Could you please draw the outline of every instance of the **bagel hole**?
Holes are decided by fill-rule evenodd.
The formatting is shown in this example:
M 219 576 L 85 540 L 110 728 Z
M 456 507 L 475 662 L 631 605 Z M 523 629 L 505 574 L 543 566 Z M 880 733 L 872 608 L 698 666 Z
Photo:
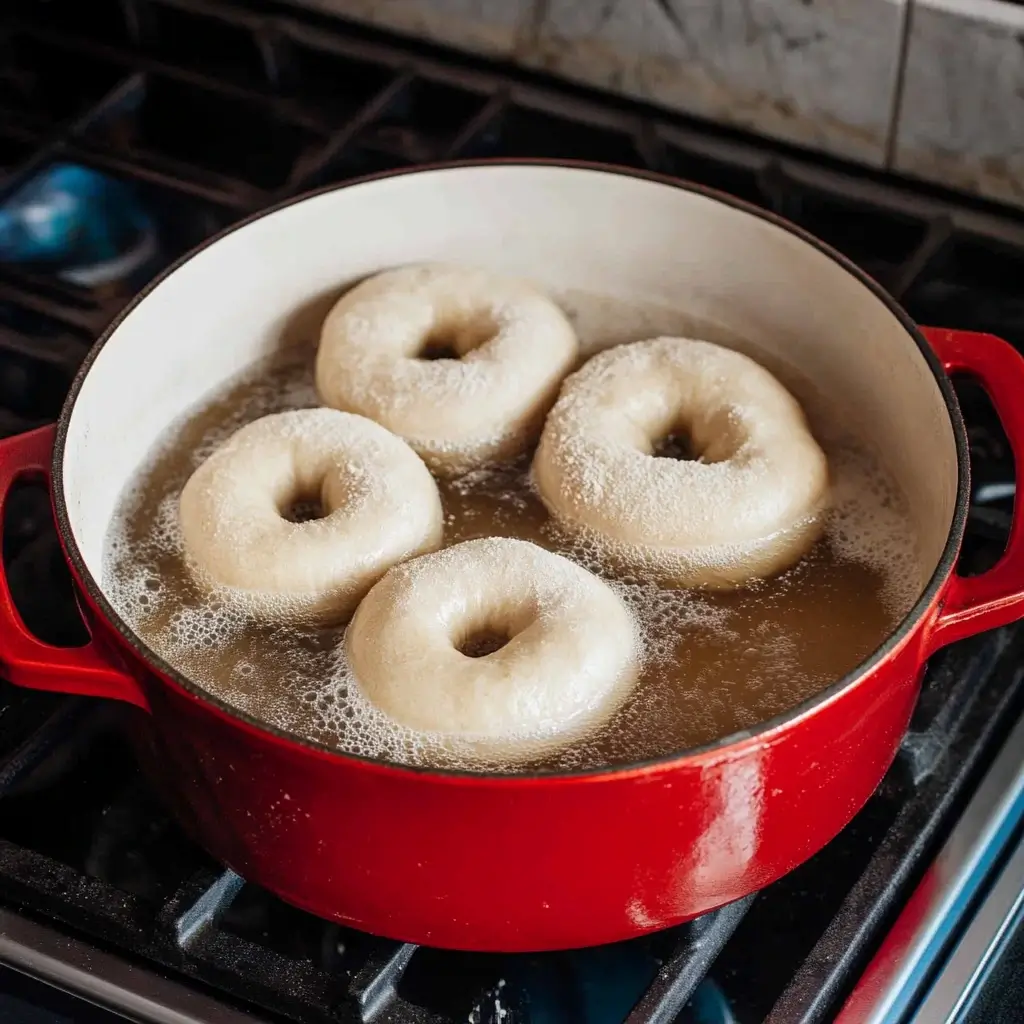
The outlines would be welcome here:
M 327 512 L 319 496 L 307 497 L 297 497 L 280 510 L 283 519 L 293 523 L 303 523 L 326 518 Z
M 447 360 L 458 360 L 468 353 L 489 341 L 497 332 L 497 325 L 491 314 L 481 314 L 465 321 L 457 323 L 445 322 L 438 324 L 428 333 L 416 355 L 418 359 L 426 361 Z
M 700 459 L 700 454 L 696 451 L 691 437 L 687 431 L 673 431 L 653 441 L 651 453 L 653 457 L 671 459 L 679 461 L 696 461 Z
M 485 628 L 476 630 L 467 635 L 455 648 L 466 657 L 479 658 L 487 656 L 501 649 L 510 641 L 511 637 L 507 632 L 491 628 Z
M 460 358 L 459 354 L 450 340 L 440 337 L 428 339 L 424 346 L 417 355 L 418 359 L 426 361 L 447 360 L 456 360 Z

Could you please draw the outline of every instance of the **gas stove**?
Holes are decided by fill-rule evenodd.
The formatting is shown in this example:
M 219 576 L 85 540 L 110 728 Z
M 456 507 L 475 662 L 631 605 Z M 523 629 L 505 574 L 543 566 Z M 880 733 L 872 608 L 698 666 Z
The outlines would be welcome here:
M 297 911 L 213 862 L 183 835 L 151 792 L 119 735 L 120 709 L 87 700 L 20 691 L 0 680 L 0 1020 L 14 1024 L 86 1024 L 117 1019 L 178 1024 L 374 1022 L 528 1024 L 783 1024 L 1018 1020 L 1022 996 L 1024 852 L 1024 629 L 1013 626 L 958 645 L 933 657 L 911 728 L 895 764 L 860 815 L 816 857 L 768 889 L 679 928 L 629 943 L 564 953 L 506 956 L 444 952 L 367 936 Z M 695 180 L 776 211 L 816 233 L 870 272 L 923 323 L 994 332 L 1024 348 L 1024 221 L 1019 214 L 719 129 L 267 3 L 204 3 L 195 0 L 8 0 L 0 16 L 0 433 L 10 435 L 55 419 L 73 374 L 96 336 L 146 280 L 202 239 L 280 198 L 373 171 L 462 156 L 543 156 L 608 161 Z M 4 519 L 3 552 L 15 598 L 28 626 L 49 642 L 75 645 L 85 638 L 41 483 L 25 480 L 10 498 Z M 959 571 L 981 572 L 999 558 L 1008 532 L 1014 497 L 1014 465 L 997 419 L 980 389 L 965 380 L 957 384 L 971 440 L 974 501 Z

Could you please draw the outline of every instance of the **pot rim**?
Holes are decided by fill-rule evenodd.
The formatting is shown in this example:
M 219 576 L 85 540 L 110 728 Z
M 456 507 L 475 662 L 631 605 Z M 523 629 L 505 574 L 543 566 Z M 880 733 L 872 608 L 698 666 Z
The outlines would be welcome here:
M 303 752 L 366 769 L 462 782 L 525 784 L 541 781 L 596 781 L 666 770 L 697 758 L 716 761 L 734 756 L 736 747 L 762 742 L 829 703 L 884 663 L 921 623 L 954 569 L 966 524 L 969 501 L 969 451 L 966 430 L 952 385 L 935 353 L 911 318 L 882 286 L 836 249 L 787 219 L 722 191 L 657 172 L 600 162 L 550 158 L 493 158 L 434 162 L 374 173 L 308 191 L 257 211 L 208 238 L 170 264 L 129 301 L 97 339 L 76 373 L 59 417 L 52 459 L 52 498 L 59 537 L 77 581 L 106 620 L 145 664 L 194 700 L 233 721 Z M 548 770 L 508 773 L 409 765 L 348 753 L 264 722 L 205 691 L 150 649 L 122 619 L 87 566 L 71 530 L 64 493 L 63 458 L 72 412 L 85 379 L 100 352 L 133 310 L 178 269 L 222 239 L 264 217 L 323 194 L 355 186 L 423 172 L 518 166 L 559 168 L 623 176 L 702 195 L 781 228 L 821 252 L 866 287 L 898 321 L 919 349 L 943 398 L 952 427 L 957 458 L 957 492 L 949 533 L 938 564 L 916 602 L 884 642 L 849 672 L 795 706 L 748 729 L 739 730 L 704 744 L 621 765 L 563 771 Z

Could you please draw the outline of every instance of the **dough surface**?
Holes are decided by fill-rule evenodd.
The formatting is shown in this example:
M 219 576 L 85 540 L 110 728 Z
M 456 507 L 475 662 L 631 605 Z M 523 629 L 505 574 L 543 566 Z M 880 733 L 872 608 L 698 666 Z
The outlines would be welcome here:
M 351 671 L 365 697 L 392 718 L 412 730 L 438 734 L 460 752 L 503 761 L 522 761 L 567 744 L 604 724 L 631 691 L 639 673 L 639 639 L 632 613 L 606 583 L 571 561 L 525 541 L 506 538 L 486 538 L 462 543 L 395 567 L 365 596 L 348 628 L 345 641 Z M 464 654 L 478 637 L 496 637 L 504 645 L 480 657 Z
M 386 271 L 360 283 L 341 298 L 323 323 L 316 365 L 316 386 L 326 405 L 367 416 L 407 440 L 437 474 L 453 475 L 521 452 L 535 440 L 562 381 L 577 360 L 578 342 L 572 326 L 554 302 L 525 281 L 483 270 L 443 264 L 427 264 Z
M 254 610 L 272 617 L 336 620 L 343 618 L 373 584 L 395 563 L 437 548 L 442 540 L 443 515 L 438 489 L 426 466 L 405 442 L 367 418 L 320 407 L 265 416 L 238 430 L 197 469 L 181 492 L 179 514 L 186 554 L 201 580 L 236 591 L 254 603 Z M 324 516 L 304 522 L 290 521 L 286 514 L 298 502 L 318 503 Z
M 811 434 L 799 404 L 769 372 L 744 354 L 703 341 L 665 337 L 614 347 L 595 356 L 567 380 L 547 421 L 533 463 L 533 479 L 548 510 L 567 530 L 591 534 L 615 558 L 687 586 L 729 587 L 776 573 L 797 561 L 819 537 L 828 487 L 827 459 Z M 692 458 L 657 457 L 655 443 L 677 433 L 684 436 Z

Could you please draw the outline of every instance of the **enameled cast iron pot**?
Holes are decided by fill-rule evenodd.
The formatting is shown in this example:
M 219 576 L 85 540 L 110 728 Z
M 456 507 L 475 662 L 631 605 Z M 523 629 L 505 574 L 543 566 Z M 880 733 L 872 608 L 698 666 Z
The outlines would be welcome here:
M 325 191 L 258 216 L 189 255 L 128 307 L 92 351 L 71 390 L 58 425 L 0 443 L 0 490 L 23 473 L 50 474 L 60 539 L 75 578 L 93 642 L 80 649 L 56 649 L 29 635 L 0 582 L 0 660 L 9 678 L 22 686 L 117 699 L 138 707 L 147 767 L 185 825 L 215 858 L 299 907 L 374 933 L 438 946 L 507 951 L 565 948 L 618 940 L 672 925 L 749 893 L 789 871 L 829 841 L 867 800 L 895 756 L 917 696 L 924 662 L 939 646 L 1015 619 L 1024 607 L 1024 528 L 1017 508 L 1007 554 L 987 575 L 965 580 L 952 572 L 965 524 L 969 490 L 966 436 L 946 371 L 965 370 L 988 388 L 1021 465 L 1024 454 L 1024 359 L 992 336 L 918 329 L 881 289 L 842 258 L 796 228 L 738 201 L 672 180 L 590 166 L 527 162 L 450 166 L 393 174 Z M 465 262 L 521 274 L 552 288 L 568 287 L 682 308 L 802 370 L 874 445 L 906 492 L 924 560 L 920 599 L 891 637 L 854 672 L 783 716 L 696 750 L 617 770 L 509 776 L 416 770 L 345 756 L 267 728 L 211 698 L 146 648 L 119 616 L 104 593 L 101 570 L 104 537 L 120 494 L 167 425 L 262 354 L 315 337 L 320 320 L 339 290 L 369 273 L 403 263 L 434 259 Z

